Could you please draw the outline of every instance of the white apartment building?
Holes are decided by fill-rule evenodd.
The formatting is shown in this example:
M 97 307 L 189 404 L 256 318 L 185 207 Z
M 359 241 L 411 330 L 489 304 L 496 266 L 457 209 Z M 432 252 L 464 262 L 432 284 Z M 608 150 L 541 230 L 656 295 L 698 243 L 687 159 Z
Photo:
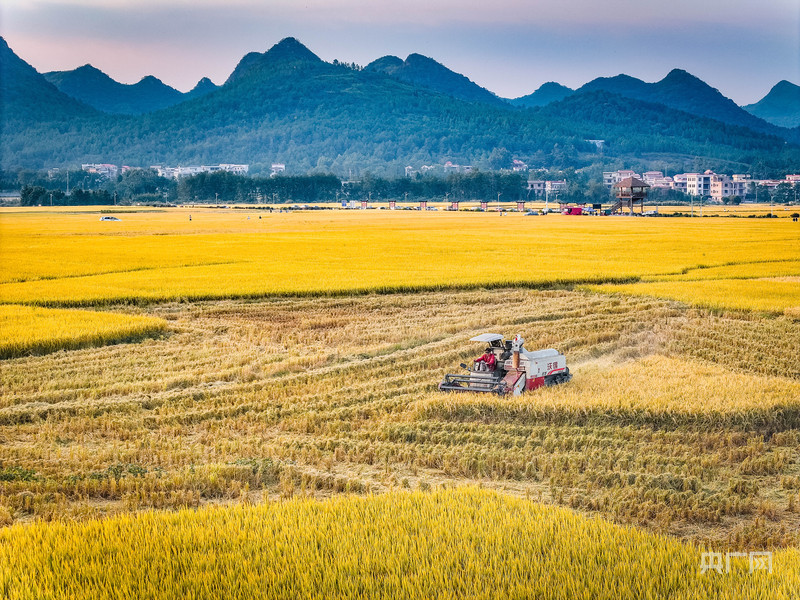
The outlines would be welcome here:
M 685 173 L 681 174 L 677 174 L 673 176 L 673 184 L 672 189 L 674 189 L 686 193 L 687 189 L 687 181 L 688 175 Z
M 610 187 L 619 182 L 630 177 L 641 179 L 641 175 L 636 173 L 632 170 L 618 170 L 613 172 L 603 172 L 603 182 L 606 187 Z
M 555 180 L 551 181 L 539 180 L 528 180 L 527 184 L 527 189 L 535 195 L 540 196 L 549 193 L 553 193 L 565 190 L 566 188 L 566 180 Z
M 670 189 L 673 187 L 674 181 L 672 177 L 663 175 L 663 172 L 659 171 L 650 171 L 643 173 L 642 180 L 653 188 L 663 188 Z
M 686 192 L 688 195 L 710 197 L 712 200 L 720 202 L 725 198 L 733 196 L 737 196 L 744 197 L 747 192 L 747 187 L 750 180 L 746 175 L 737 174 L 731 177 L 727 175 L 714 173 L 713 171 L 708 170 L 703 173 L 686 173 Z
M 715 175 L 712 171 L 708 170 L 703 173 L 686 173 L 686 193 L 693 196 L 711 196 L 711 182 Z

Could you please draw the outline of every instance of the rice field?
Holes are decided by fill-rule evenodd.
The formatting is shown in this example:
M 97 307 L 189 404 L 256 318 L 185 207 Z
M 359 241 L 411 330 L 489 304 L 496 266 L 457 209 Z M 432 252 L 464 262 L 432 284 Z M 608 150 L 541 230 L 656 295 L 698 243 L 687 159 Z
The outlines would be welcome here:
M 588 286 L 587 289 L 601 292 L 626 294 L 677 300 L 687 303 L 719 310 L 732 309 L 787 315 L 796 318 L 800 313 L 800 277 L 748 278 L 738 277 L 734 279 L 677 280 L 667 282 L 657 281 L 629 284 Z
M 277 213 L 249 210 L 175 209 L 156 213 L 136 212 L 120 215 L 120 222 L 100 222 L 96 213 L 60 211 L 31 213 L 6 209 L 0 215 L 3 261 L 0 271 L 0 302 L 57 306 L 94 306 L 104 304 L 302 295 L 343 294 L 510 286 L 542 286 L 633 281 L 643 277 L 679 273 L 699 266 L 800 259 L 800 228 L 790 221 L 595 218 L 554 215 L 527 217 L 520 214 L 410 213 L 403 211 L 332 211 Z
M 790 600 L 800 594 L 799 559 L 796 549 L 774 554 L 772 573 L 748 570 L 748 559 L 734 558 L 729 574 L 700 573 L 701 551 L 666 538 L 579 516 L 573 512 L 474 488 L 425 493 L 396 492 L 364 498 L 345 496 L 323 502 L 302 500 L 220 509 L 183 510 L 173 514 L 149 513 L 81 524 L 44 524 L 0 530 L 0 593 L 9 600 L 56 597 L 200 599 L 207 598 L 390 598 L 394 599 L 531 597 L 547 600 L 673 599 L 746 597 L 751 599 Z M 92 557 L 105 557 L 102 566 Z
M 778 258 L 768 261 L 746 262 L 713 266 L 704 265 L 697 267 L 684 269 L 681 273 L 666 275 L 646 276 L 636 283 L 595 285 L 585 288 L 599 292 L 628 294 L 678 300 L 687 303 L 718 310 L 732 309 L 785 315 L 794 318 L 800 317 L 800 261 Z
M 0 361 L 0 596 L 12 598 L 69 597 L 346 597 L 729 598 L 796 598 L 800 515 L 800 284 L 800 227 L 786 219 L 641 219 L 372 211 L 287 213 L 193 208 L 118 212 L 119 222 L 100 222 L 97 211 L 0 210 L 0 332 L 5 353 Z M 441 377 L 482 352 L 469 338 L 484 331 L 524 335 L 528 349 L 555 347 L 566 354 L 574 381 L 517 398 L 436 392 Z M 699 575 L 699 554 L 704 551 L 774 551 L 774 574 L 748 573 L 745 562 L 721 577 Z
M 28 306 L 0 304 L 0 359 L 18 356 L 28 353 L 39 354 L 61 350 L 138 340 L 165 332 L 167 324 L 165 320 L 151 317 L 104 312 L 60 309 L 48 309 Z

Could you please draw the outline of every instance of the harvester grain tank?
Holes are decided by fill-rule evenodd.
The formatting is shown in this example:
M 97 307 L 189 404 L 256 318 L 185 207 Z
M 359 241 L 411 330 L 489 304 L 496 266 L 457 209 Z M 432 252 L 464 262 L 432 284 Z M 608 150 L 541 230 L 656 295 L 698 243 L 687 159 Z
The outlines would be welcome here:
M 469 340 L 487 344 L 485 357 L 489 357 L 489 363 L 493 363 L 493 368 L 486 368 L 487 362 L 483 357 L 473 362 L 472 367 L 462 363 L 461 367 L 467 370 L 467 374 L 447 374 L 438 387 L 442 391 L 490 392 L 503 395 L 508 394 L 519 395 L 525 392 L 544 386 L 556 385 L 570 381 L 572 377 L 563 354 L 554 349 L 530 351 L 524 348 L 524 339 L 517 334 L 512 340 L 504 340 L 502 335 L 494 333 L 486 333 L 474 337 Z

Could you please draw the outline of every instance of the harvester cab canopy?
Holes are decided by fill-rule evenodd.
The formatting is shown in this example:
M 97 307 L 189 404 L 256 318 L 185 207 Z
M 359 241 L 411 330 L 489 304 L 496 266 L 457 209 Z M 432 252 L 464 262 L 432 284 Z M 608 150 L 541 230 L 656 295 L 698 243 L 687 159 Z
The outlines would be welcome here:
M 470 341 L 485 343 L 492 347 L 501 348 L 503 347 L 503 336 L 499 334 L 493 333 L 484 333 L 470 338 Z

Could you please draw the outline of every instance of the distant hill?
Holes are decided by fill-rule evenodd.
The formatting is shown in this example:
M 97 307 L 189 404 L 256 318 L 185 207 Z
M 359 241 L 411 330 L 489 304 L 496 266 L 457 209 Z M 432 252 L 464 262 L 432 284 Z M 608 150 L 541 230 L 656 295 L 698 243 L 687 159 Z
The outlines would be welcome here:
M 732 164 L 738 173 L 757 161 L 776 171 L 800 168 L 800 147 L 782 142 L 779 138 L 655 104 L 601 91 L 576 93 L 540 108 L 517 108 L 504 103 L 469 101 L 381 71 L 324 62 L 294 38 L 287 38 L 264 53 L 250 53 L 243 58 L 225 84 L 211 92 L 144 115 L 113 115 L 101 113 L 64 95 L 6 47 L 1 49 L 3 92 L 2 168 L 9 169 L 74 165 L 89 161 L 129 165 L 247 163 L 255 173 L 275 162 L 286 163 L 288 171 L 303 172 L 311 170 L 356 175 L 367 171 L 399 175 L 406 165 L 441 164 L 446 161 L 482 168 L 498 166 L 496 157 L 519 158 L 537 167 L 580 167 L 608 159 L 641 164 L 651 155 L 656 167 L 682 169 L 688 160 L 701 159 L 710 169 Z M 589 139 L 606 139 L 602 157 Z
M 92 65 L 88 64 L 70 71 L 56 71 L 45 73 L 44 77 L 61 91 L 70 96 L 103 112 L 119 114 L 140 114 L 155 111 L 179 103 L 185 99 L 183 94 L 152 76 L 146 76 L 137 83 L 131 85 L 119 83 Z
M 184 95 L 184 99 L 190 99 L 202 96 L 208 93 L 215 91 L 219 87 L 206 77 L 201 78 L 195 86 L 195 87 Z
M 627 75 L 595 79 L 582 86 L 578 91 L 594 91 L 601 90 L 644 101 L 657 103 L 702 117 L 708 117 L 727 124 L 747 127 L 755 131 L 778 136 L 798 142 L 797 132 L 779 128 L 747 112 L 719 92 L 698 78 L 681 69 L 674 69 L 660 81 L 653 83 L 648 83 Z
M 756 103 L 741 107 L 746 111 L 762 119 L 780 127 L 800 127 L 800 87 L 786 80 L 782 80 L 774 86 L 766 96 Z
M 532 93 L 509 101 L 512 105 L 526 107 L 534 107 L 545 106 L 550 103 L 562 100 L 574 92 L 571 88 L 567 87 L 556 82 L 547 82 Z
M 474 83 L 466 77 L 451 70 L 434 60 L 423 55 L 414 53 L 409 55 L 404 61 L 395 56 L 385 56 L 374 61 L 365 67 L 365 71 L 382 73 L 409 83 L 417 85 L 463 100 L 471 102 L 480 102 L 495 105 L 505 105 L 507 102 L 488 90 Z
M 571 123 L 579 124 L 587 139 L 604 139 L 613 154 L 643 157 L 647 154 L 663 151 L 685 157 L 702 156 L 706 164 L 724 156 L 733 162 L 740 161 L 745 165 L 760 160 L 778 164 L 785 149 L 798 147 L 785 144 L 780 138 L 757 133 L 747 127 L 728 125 L 707 117 L 700 117 L 656 103 L 636 100 L 602 90 L 590 91 L 577 91 L 563 100 L 535 110 L 553 126 L 567 126 Z M 723 147 L 740 149 L 732 153 L 721 151 Z M 759 147 L 747 149 L 749 139 Z M 786 164 L 793 165 L 793 157 Z M 788 153 L 794 155 L 794 149 Z
M 97 114 L 94 109 L 62 93 L 31 66 L 18 57 L 9 47 L 5 40 L 0 36 L 0 107 L 3 125 L 7 127 L 15 123 L 22 123 L 33 125 L 55 121 L 67 121 L 74 118 L 89 117 Z
M 252 52 L 245 55 L 240 61 L 226 82 L 226 85 L 248 77 L 254 77 L 261 75 L 269 75 L 269 70 L 299 69 L 306 65 L 318 65 L 324 62 L 295 38 L 290 37 L 282 40 L 267 51 L 263 53 Z

